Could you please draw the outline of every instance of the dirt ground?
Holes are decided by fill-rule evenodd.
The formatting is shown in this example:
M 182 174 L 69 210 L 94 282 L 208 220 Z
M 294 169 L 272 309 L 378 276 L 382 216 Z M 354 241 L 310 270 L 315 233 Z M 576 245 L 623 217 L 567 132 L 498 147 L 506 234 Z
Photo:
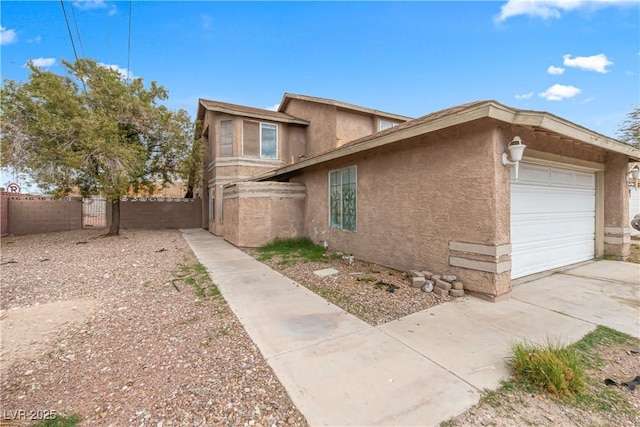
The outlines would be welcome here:
M 180 271 L 195 271 L 196 259 L 178 230 L 124 230 L 119 237 L 102 238 L 99 230 L 81 230 L 70 232 L 2 237 L 0 327 L 2 334 L 0 424 L 23 425 L 28 422 L 16 414 L 79 414 L 82 425 L 115 426 L 263 426 L 306 425 L 306 421 L 296 408 L 242 325 L 221 297 L 206 296 L 185 280 L 175 280 Z
M 640 351 L 640 340 L 636 340 L 634 345 L 619 344 L 604 348 L 599 346 L 597 353 L 608 362 L 600 369 L 588 371 L 588 376 L 596 381 L 591 387 L 595 394 L 599 394 L 612 387 L 620 393 L 620 399 L 626 401 L 633 409 L 629 411 L 623 411 L 618 407 L 607 408 L 599 411 L 580 409 L 562 402 L 545 393 L 527 393 L 517 390 L 513 390 L 487 402 L 482 402 L 459 416 L 441 425 L 449 427 L 484 426 L 504 427 L 519 426 L 576 426 L 583 427 L 640 426 L 640 385 L 633 390 L 623 386 L 608 386 L 603 383 L 606 378 L 612 379 L 618 383 L 631 380 L 640 374 L 640 355 L 631 351 Z
M 640 264 L 640 236 L 634 236 L 631 241 L 630 250 L 630 256 L 628 260 L 629 261 L 631 262 Z

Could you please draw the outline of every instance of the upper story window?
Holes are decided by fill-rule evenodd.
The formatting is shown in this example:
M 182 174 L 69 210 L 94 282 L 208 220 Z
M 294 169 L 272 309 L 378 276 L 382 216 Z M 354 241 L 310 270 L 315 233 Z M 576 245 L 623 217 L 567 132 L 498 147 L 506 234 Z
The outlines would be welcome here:
M 357 171 L 355 166 L 329 172 L 329 185 L 330 227 L 351 231 L 356 231 L 357 195 Z
M 391 128 L 397 125 L 397 123 L 385 120 L 379 120 L 379 131 L 380 131 Z
M 243 123 L 243 155 L 274 159 L 278 158 L 278 130 L 277 125 L 268 123 L 263 123 L 244 120 Z
M 220 156 L 233 156 L 233 124 L 232 120 L 224 120 L 220 122 Z

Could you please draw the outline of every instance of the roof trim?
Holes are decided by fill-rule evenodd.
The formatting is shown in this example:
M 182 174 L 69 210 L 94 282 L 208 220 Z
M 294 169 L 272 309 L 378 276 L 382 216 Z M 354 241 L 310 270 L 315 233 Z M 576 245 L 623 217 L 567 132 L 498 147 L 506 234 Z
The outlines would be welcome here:
M 303 125 L 310 125 L 309 121 L 298 118 L 282 112 L 268 110 L 227 103 L 204 99 L 199 99 L 197 118 L 204 118 L 204 110 L 213 111 L 227 114 L 283 123 Z
M 539 127 L 580 141 L 610 151 L 626 155 L 635 160 L 640 160 L 640 150 L 548 113 L 528 110 L 520 110 L 509 107 L 495 101 L 480 101 L 444 110 L 418 118 L 382 132 L 361 138 L 343 146 L 287 166 L 276 169 L 252 178 L 252 182 L 269 179 L 342 157 L 368 150 L 420 135 L 459 125 L 482 118 L 491 118 L 511 124 L 529 127 Z
M 340 101 L 330 99 L 298 94 L 285 93 L 280 103 L 279 112 L 284 112 L 284 110 L 291 99 L 296 99 L 310 102 L 336 106 L 338 108 L 346 109 L 374 115 L 380 116 L 405 122 L 413 119 L 412 117 L 404 116 L 396 114 L 360 106 Z
M 550 113 L 528 110 L 520 110 L 511 108 L 492 100 L 489 117 L 512 124 L 530 127 L 537 127 L 610 151 L 625 155 L 640 160 L 640 150 L 631 146 L 554 115 Z

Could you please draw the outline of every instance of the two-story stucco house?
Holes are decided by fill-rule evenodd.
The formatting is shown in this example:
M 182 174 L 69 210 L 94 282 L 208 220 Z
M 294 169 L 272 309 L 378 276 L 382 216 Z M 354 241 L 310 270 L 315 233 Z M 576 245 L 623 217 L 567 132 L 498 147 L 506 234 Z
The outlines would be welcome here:
M 440 272 L 451 272 L 461 278 L 469 292 L 494 301 L 509 295 L 512 281 L 609 254 L 621 260 L 628 256 L 630 240 L 626 178 L 629 162 L 640 160 L 639 150 L 548 113 L 515 109 L 493 101 L 472 102 L 415 119 L 327 99 L 285 93 L 278 111 L 266 110 L 200 99 L 197 117 L 203 121 L 203 138 L 206 148 L 203 181 L 205 185 L 203 226 L 237 246 L 257 247 L 279 237 L 307 236 L 316 242 L 369 261 L 402 270 L 427 268 Z M 517 167 L 502 161 L 510 143 L 519 139 L 527 146 Z

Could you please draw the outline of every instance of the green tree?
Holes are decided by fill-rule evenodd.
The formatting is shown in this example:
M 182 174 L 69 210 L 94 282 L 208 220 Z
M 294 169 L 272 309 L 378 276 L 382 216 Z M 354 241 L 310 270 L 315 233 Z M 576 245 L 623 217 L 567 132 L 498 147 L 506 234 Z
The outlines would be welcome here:
M 187 189 L 184 198 L 193 198 L 195 189 L 200 184 L 200 180 L 202 168 L 203 156 L 203 145 L 201 140 L 202 132 L 202 121 L 198 119 L 195 123 L 194 132 L 194 136 L 191 148 L 184 159 L 182 160 L 181 165 L 178 171 L 179 176 L 187 183 Z
M 619 138 L 622 141 L 626 143 L 634 146 L 640 149 L 640 108 L 636 108 L 628 114 L 626 119 L 621 126 L 618 132 Z
M 106 196 L 112 207 L 112 221 L 108 235 L 118 235 L 120 222 L 120 198 L 130 189 L 147 188 L 152 194 L 155 181 L 170 182 L 181 172 L 192 152 L 193 126 L 185 110 L 173 111 L 157 103 L 168 98 L 168 92 L 154 81 L 146 88 L 141 77 L 126 82 L 118 72 L 102 66 L 90 59 L 81 59 L 73 63 L 62 61 L 67 75 L 60 75 L 29 65 L 31 72 L 27 82 L 5 81 L 0 93 L 0 122 L 2 133 L 2 152 L 0 158 L 0 167 L 11 167 L 32 177 L 45 192 L 60 197 L 77 187 L 83 195 L 100 194 Z

